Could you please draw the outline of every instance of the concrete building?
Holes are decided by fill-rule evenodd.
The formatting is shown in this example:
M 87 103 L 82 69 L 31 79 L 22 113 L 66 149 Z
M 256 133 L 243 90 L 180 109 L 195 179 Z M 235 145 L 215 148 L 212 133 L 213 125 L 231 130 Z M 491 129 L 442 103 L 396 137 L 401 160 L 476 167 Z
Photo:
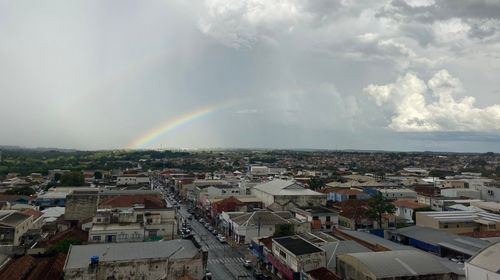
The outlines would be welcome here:
M 466 197 L 464 198 L 479 199 L 480 197 L 480 192 L 477 190 L 466 188 L 450 188 L 448 189 L 441 189 L 440 194 L 444 197 L 459 198 L 461 198 Z
M 311 223 L 311 230 L 330 230 L 334 228 L 338 227 L 339 221 L 339 217 L 338 213 L 328 208 L 322 207 L 310 207 L 306 208 L 295 208 L 290 211 L 294 213 L 296 218 L 302 221 L 306 221 Z
M 21 245 L 23 235 L 28 232 L 28 230 L 32 229 L 33 223 L 33 216 L 15 211 L 9 210 L 2 210 L 0 213 L 0 244 L 17 246 Z
M 127 175 L 118 176 L 116 180 L 116 185 L 120 186 L 123 185 L 149 185 L 150 183 L 150 179 L 148 175 L 144 174 L 125 174 Z
M 326 195 L 305 188 L 294 181 L 280 180 L 272 180 L 272 181 L 254 186 L 251 191 L 253 195 L 261 199 L 266 207 L 267 207 L 274 203 L 282 205 L 289 203 L 290 207 L 294 207 L 293 204 L 300 207 L 309 207 L 326 205 Z
M 465 271 L 467 280 L 500 280 L 500 241 L 485 248 L 481 251 L 468 260 L 465 264 Z
M 336 202 L 340 202 L 348 200 L 366 200 L 372 197 L 368 194 L 357 189 L 345 188 L 340 187 L 336 188 L 330 187 L 332 188 L 324 188 L 326 189 L 319 191 L 327 194 L 327 201 Z
M 420 226 L 433 228 L 454 233 L 465 233 L 477 231 L 494 231 L 500 228 L 500 215 L 485 212 L 467 211 L 436 211 L 432 212 L 416 212 L 416 225 Z
M 409 189 L 403 188 L 392 188 L 388 189 L 379 189 L 378 192 L 382 194 L 385 198 L 390 199 L 400 199 L 404 198 L 415 199 L 417 198 L 417 193 L 414 191 Z
M 202 279 L 205 272 L 208 254 L 190 240 L 171 240 L 173 241 L 159 242 L 121 243 L 107 244 L 96 244 L 71 246 L 64 267 L 64 279 L 69 280 L 87 280 L 94 279 L 98 280 L 121 279 L 177 279 L 184 276 L 188 276 L 197 279 Z
M 396 251 L 371 252 L 357 253 L 351 253 L 337 256 L 337 273 L 342 279 L 361 280 L 380 280 L 384 279 L 391 280 L 395 279 L 402 280 L 426 279 L 427 280 L 449 280 L 456 279 L 457 275 L 444 264 L 430 254 L 424 252 L 413 250 L 400 250 Z
M 68 220 L 76 220 L 81 221 L 93 217 L 96 213 L 99 202 L 98 189 L 92 189 L 90 190 L 75 190 L 66 196 L 65 219 Z
M 267 256 L 273 267 L 273 270 L 279 274 L 282 278 L 290 280 L 296 279 L 300 274 L 302 272 L 306 272 L 326 266 L 326 252 L 320 248 L 313 244 L 298 236 L 288 236 L 286 237 L 273 238 L 272 243 L 272 255 Z
M 291 213 L 287 212 L 275 212 L 262 210 L 258 210 L 250 213 L 246 213 L 232 218 L 229 223 L 232 227 L 232 238 L 238 243 L 242 243 L 249 244 L 252 239 L 266 237 L 274 235 L 276 228 L 281 225 L 291 225 L 291 221 L 286 220 L 292 217 Z

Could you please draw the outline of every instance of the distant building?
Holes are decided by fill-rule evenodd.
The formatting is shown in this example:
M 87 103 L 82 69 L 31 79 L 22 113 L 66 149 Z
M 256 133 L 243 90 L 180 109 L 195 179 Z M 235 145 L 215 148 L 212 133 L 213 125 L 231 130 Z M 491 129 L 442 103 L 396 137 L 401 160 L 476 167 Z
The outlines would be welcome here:
M 395 214 L 401 218 L 405 219 L 408 223 L 415 223 L 414 218 L 415 220 L 414 214 L 416 210 L 423 209 L 428 209 L 431 207 L 428 205 L 419 203 L 415 201 L 411 200 L 401 199 L 402 200 L 397 200 L 392 203 L 396 208 L 396 210 Z
M 108 244 L 98 244 L 71 246 L 64 267 L 64 279 L 68 280 L 79 279 L 94 279 L 98 280 L 119 279 L 177 279 L 183 276 L 188 276 L 198 279 L 202 279 L 205 272 L 208 254 L 197 246 L 190 240 L 179 239 L 170 241 L 160 242 L 120 243 Z
M 324 207 L 307 207 L 303 208 L 295 208 L 290 211 L 295 213 L 295 217 L 300 220 L 310 222 L 312 230 L 330 230 L 333 228 L 338 227 L 339 221 L 339 217 L 338 213 L 328 208 Z
M 407 198 L 416 199 L 418 194 L 414 191 L 409 189 L 401 188 L 392 188 L 390 189 L 381 189 L 377 191 L 382 194 L 385 198 L 390 199 L 396 199 Z
M 98 193 L 98 189 L 93 189 L 89 190 L 75 190 L 66 196 L 65 219 L 68 220 L 76 220 L 81 221 L 93 217 L 96 213 L 99 201 Z
M 479 212 L 471 211 L 435 211 L 431 212 L 416 212 L 416 225 L 420 226 L 429 227 L 454 233 L 464 233 L 478 231 L 494 231 L 500 228 L 500 215 L 478 211 Z
M 0 244 L 18 246 L 22 244 L 22 238 L 24 234 L 28 232 L 33 226 L 33 216 L 14 211 L 4 210 L 0 212 Z
M 274 203 L 277 203 L 282 205 L 291 202 L 300 207 L 308 207 L 325 205 L 326 201 L 326 195 L 305 188 L 294 181 L 278 180 L 272 180 L 272 181 L 254 186 L 251 191 L 253 195 L 261 199 L 266 207 Z
M 116 184 L 120 186 L 121 185 L 139 185 L 146 184 L 146 185 L 150 184 L 150 179 L 148 175 L 144 174 L 125 174 L 127 175 L 118 176 L 116 180 Z

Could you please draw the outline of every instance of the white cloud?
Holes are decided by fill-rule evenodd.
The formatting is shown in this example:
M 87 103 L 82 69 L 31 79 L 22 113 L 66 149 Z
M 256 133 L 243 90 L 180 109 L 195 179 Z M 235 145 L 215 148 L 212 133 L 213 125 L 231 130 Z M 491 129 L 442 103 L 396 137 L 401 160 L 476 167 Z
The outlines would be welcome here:
M 435 5 L 435 0 L 405 0 L 406 4 L 411 7 L 427 7 Z
M 298 0 L 278 0 L 274 1 L 262 0 L 205 0 L 206 14 L 199 22 L 200 30 L 205 34 L 213 37 L 221 41 L 222 43 L 231 47 L 250 47 L 251 44 L 266 36 L 266 33 L 283 32 L 291 32 L 296 24 L 301 21 L 309 19 L 312 15 L 306 11 L 304 7 L 304 1 Z
M 434 32 L 436 40 L 439 42 L 449 42 L 466 39 L 469 32 L 471 28 L 467 23 L 462 20 L 458 18 L 453 18 L 451 19 L 442 21 L 438 21 L 434 22 L 432 28 Z
M 388 127 L 396 131 L 405 132 L 439 132 L 443 131 L 478 132 L 487 132 L 500 131 L 500 105 L 497 104 L 482 108 L 475 107 L 475 98 L 470 96 L 460 97 L 463 90 L 461 82 L 456 78 L 452 76 L 445 70 L 440 70 L 427 83 L 419 78 L 414 74 L 409 73 L 399 78 L 393 83 L 385 85 L 370 85 L 363 90 L 373 98 L 378 106 L 386 106 L 391 114 L 391 121 Z

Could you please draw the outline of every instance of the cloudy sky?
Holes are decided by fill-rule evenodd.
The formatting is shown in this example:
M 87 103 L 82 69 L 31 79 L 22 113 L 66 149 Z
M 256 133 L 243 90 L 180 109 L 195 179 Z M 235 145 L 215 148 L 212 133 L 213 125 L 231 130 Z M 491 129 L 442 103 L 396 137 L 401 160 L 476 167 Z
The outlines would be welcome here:
M 180 0 L 146 1 L 116 0 L 46 1 L 0 0 L 0 144 L 39 147 L 60 147 L 84 149 L 183 147 L 192 148 L 231 147 L 416 150 L 453 151 L 500 151 L 500 1 L 496 0 L 231 0 Z

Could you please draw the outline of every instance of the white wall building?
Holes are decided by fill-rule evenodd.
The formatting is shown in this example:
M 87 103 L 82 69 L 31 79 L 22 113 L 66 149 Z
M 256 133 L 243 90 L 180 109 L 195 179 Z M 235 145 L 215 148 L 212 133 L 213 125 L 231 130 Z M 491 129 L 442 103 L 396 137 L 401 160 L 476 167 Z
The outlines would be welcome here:
M 468 260 L 465 264 L 465 272 L 467 280 L 500 280 L 500 242 L 497 242 L 488 247 L 487 247 Z
M 119 185 L 131 185 L 146 184 L 150 184 L 150 177 L 144 174 L 134 174 L 132 175 L 127 175 L 119 176 L 118 175 L 116 184 Z
M 403 188 L 392 188 L 390 189 L 380 189 L 379 192 L 385 197 L 389 199 L 394 199 L 409 198 L 416 199 L 418 194 L 414 191 L 409 189 Z

